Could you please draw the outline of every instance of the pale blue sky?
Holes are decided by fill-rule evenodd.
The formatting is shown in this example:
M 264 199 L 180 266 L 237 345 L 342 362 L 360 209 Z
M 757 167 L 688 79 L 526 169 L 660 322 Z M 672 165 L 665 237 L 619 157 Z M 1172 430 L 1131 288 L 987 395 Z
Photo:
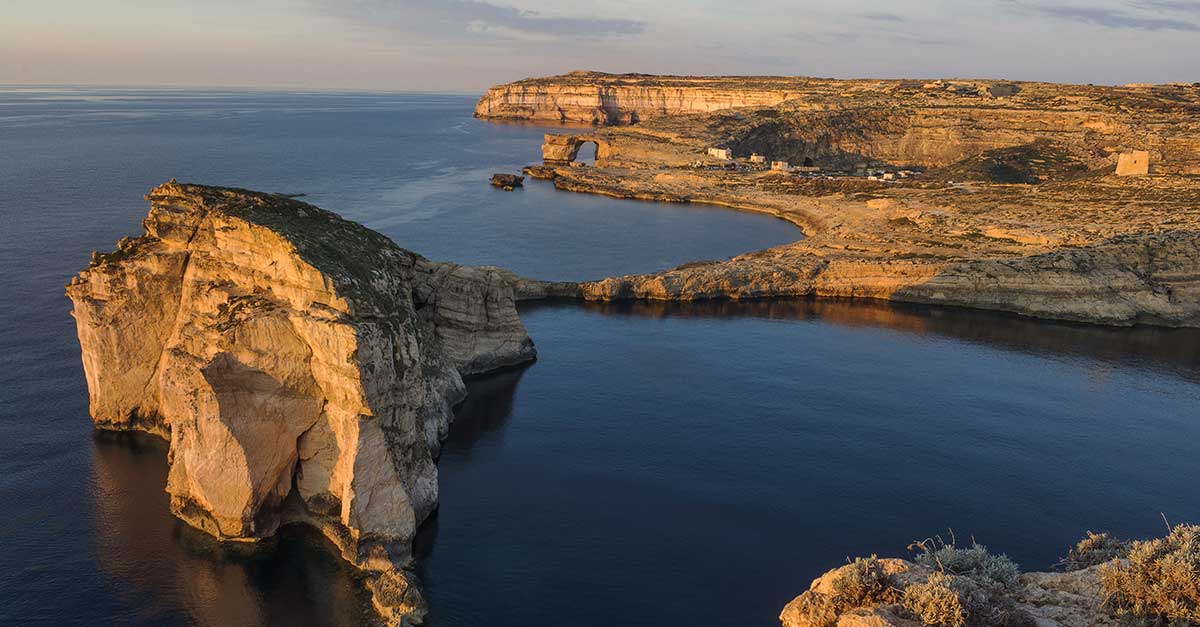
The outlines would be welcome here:
M 700 0 L 607 0 L 600 2 L 489 0 L 0 0 L 0 82 L 150 85 L 238 85 L 272 87 L 479 91 L 494 83 L 579 69 L 698 74 L 776 74 L 846 77 L 984 77 L 1102 83 L 1200 81 L 1200 0 L 896 0 L 886 3 L 864 1 Z

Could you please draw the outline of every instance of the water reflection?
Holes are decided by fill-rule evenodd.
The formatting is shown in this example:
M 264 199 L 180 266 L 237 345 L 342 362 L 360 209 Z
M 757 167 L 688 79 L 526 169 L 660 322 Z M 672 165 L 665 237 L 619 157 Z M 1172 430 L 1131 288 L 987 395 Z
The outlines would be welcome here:
M 1076 357 L 1147 367 L 1169 372 L 1193 381 L 1200 381 L 1200 330 L 1143 326 L 1124 328 L 1030 319 L 1011 314 L 968 309 L 864 300 L 823 299 L 782 299 L 758 301 L 709 300 L 686 303 L 655 301 L 630 301 L 609 303 L 535 302 L 521 305 L 523 311 L 581 308 L 606 315 L 657 318 L 723 318 L 746 317 L 776 320 L 809 320 L 850 328 L 878 328 L 926 336 L 942 336 L 1001 349 L 1040 355 Z
M 282 530 L 279 538 L 262 547 L 224 546 L 171 517 L 164 488 L 167 474 L 166 447 L 161 441 L 142 435 L 97 433 L 93 448 L 95 526 L 98 564 L 115 583 L 113 588 L 130 607 L 136 608 L 138 624 L 191 624 L 210 627 L 281 625 L 361 626 L 373 620 L 351 572 L 315 532 L 291 526 Z

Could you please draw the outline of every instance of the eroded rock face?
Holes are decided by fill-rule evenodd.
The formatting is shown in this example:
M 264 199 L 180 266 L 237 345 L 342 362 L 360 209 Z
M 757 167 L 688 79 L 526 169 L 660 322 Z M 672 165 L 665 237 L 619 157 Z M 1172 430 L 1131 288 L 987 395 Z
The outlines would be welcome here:
M 121 240 L 118 251 L 98 255 L 66 288 L 74 306 L 93 420 L 98 428 L 148 431 L 171 441 L 168 490 L 175 515 L 220 539 L 252 541 L 272 535 L 281 524 L 297 521 L 315 526 L 334 542 L 348 560 L 365 570 L 376 606 L 392 623 L 421 618 L 424 601 L 405 573 L 416 528 L 437 506 L 438 490 L 434 460 L 456 404 L 465 394 L 461 376 L 533 360 L 535 349 L 517 315 L 511 287 L 500 270 L 432 262 L 400 248 L 381 235 L 317 207 L 279 196 L 242 190 L 171 183 L 152 189 L 144 236 Z
M 481 118 L 593 124 L 628 124 L 663 115 L 708 112 L 735 107 L 769 106 L 797 96 L 800 79 L 759 77 L 759 84 L 749 85 L 743 78 L 618 75 L 583 71 L 555 77 L 528 79 L 491 88 L 476 105 L 475 116 Z

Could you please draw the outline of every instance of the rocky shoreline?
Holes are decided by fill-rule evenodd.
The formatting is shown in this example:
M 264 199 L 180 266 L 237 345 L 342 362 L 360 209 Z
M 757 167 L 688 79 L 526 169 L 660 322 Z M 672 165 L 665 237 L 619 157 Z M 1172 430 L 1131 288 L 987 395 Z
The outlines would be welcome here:
M 773 85 L 785 99 L 772 105 L 750 102 L 732 110 L 669 108 L 636 124 L 629 122 L 648 101 L 636 101 L 601 127 L 587 132 L 546 135 L 543 164 L 526 168 L 526 175 L 552 181 L 557 189 L 641 200 L 702 203 L 765 213 L 795 223 L 807 236 L 795 243 L 719 261 L 693 262 L 667 271 L 568 284 L 519 281 L 516 293 L 525 298 L 548 296 L 589 300 L 657 300 L 752 299 L 805 296 L 873 299 L 988 309 L 1041 318 L 1110 325 L 1200 326 L 1200 176 L 1200 129 L 1187 112 L 1200 109 L 1200 88 L 1109 88 L 1023 83 L 994 96 L 982 84 L 972 87 L 892 81 L 771 80 L 749 77 L 741 79 L 749 93 Z M 577 90 L 590 81 L 602 88 L 615 84 L 693 89 L 700 95 L 711 87 L 706 78 L 595 75 L 579 73 L 497 87 L 480 101 L 481 117 L 496 117 L 495 90 Z M 1114 172 L 1119 152 L 1153 144 L 1151 176 L 1118 176 Z M 843 170 L 856 161 L 882 170 L 917 162 L 920 175 L 888 181 Z M 768 170 L 745 158 L 751 153 L 781 155 L 815 164 L 800 173 Z M 595 168 L 570 163 L 585 141 L 598 145 Z M 733 159 L 713 159 L 707 149 L 717 145 L 737 147 Z M 506 108 L 504 116 L 543 119 L 543 112 Z M 733 89 L 739 78 L 725 77 L 721 89 Z
M 515 310 L 513 289 L 499 270 L 433 262 L 401 248 L 382 235 L 312 205 L 278 195 L 172 182 L 153 188 L 143 236 L 123 239 L 115 252 L 94 254 L 90 265 L 67 285 L 80 342 L 92 417 L 98 429 L 149 432 L 170 441 L 168 484 L 172 514 L 196 528 L 226 542 L 254 542 L 273 536 L 282 524 L 304 524 L 319 530 L 362 574 L 377 612 L 391 625 L 421 621 L 427 607 L 412 572 L 412 538 L 439 502 L 435 460 L 457 403 L 466 395 L 462 377 L 531 361 L 537 353 Z
M 727 260 L 694 262 L 660 273 L 614 277 L 579 283 L 519 282 L 518 293 L 602 301 L 634 299 L 666 300 L 743 299 L 802 297 L 864 298 L 1004 311 L 1032 317 L 1110 325 L 1200 326 L 1200 230 L 1136 231 L 1091 241 L 1057 246 L 1013 240 L 1018 229 L 982 236 L 987 226 L 961 226 L 943 238 L 922 228 L 925 223 L 946 218 L 909 200 L 900 204 L 884 195 L 856 201 L 841 194 L 793 201 L 767 193 L 725 190 L 711 177 L 660 175 L 631 171 L 616 174 L 572 168 L 552 168 L 539 172 L 563 190 L 641 200 L 702 203 L 764 213 L 790 221 L 803 230 L 807 237 L 789 245 L 743 254 Z M 1036 241 L 1038 233 L 1027 229 L 1022 235 Z
M 1107 533 L 1089 533 L 1062 558 L 1055 571 L 1021 573 L 1017 563 L 976 543 L 961 547 L 936 537 L 916 542 L 908 549 L 918 551 L 911 559 L 859 557 L 816 578 L 809 588 L 786 605 L 779 616 L 782 627 L 1054 627 L 1187 626 L 1200 624 L 1200 526 L 1179 525 L 1169 528 L 1165 537 L 1130 542 L 1118 540 Z

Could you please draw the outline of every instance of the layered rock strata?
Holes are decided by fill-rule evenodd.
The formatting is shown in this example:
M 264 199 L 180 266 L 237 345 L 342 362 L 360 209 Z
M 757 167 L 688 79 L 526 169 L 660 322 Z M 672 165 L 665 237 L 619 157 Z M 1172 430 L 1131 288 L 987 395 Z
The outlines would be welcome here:
M 174 515 L 223 541 L 254 541 L 272 536 L 280 525 L 297 522 L 318 528 L 363 572 L 375 606 L 391 625 L 421 620 L 425 604 L 409 573 L 412 539 L 419 525 L 438 505 L 435 459 L 452 415 L 452 406 L 465 395 L 462 376 L 533 360 L 536 351 L 517 315 L 510 283 L 496 270 L 433 262 L 400 248 L 380 234 L 317 207 L 283 197 L 244 190 L 170 183 L 152 189 L 143 236 L 123 239 L 115 252 L 100 254 L 67 287 L 77 325 L 93 420 L 99 429 L 147 431 L 170 440 L 168 491 Z
M 735 107 L 774 105 L 799 95 L 795 79 L 761 78 L 761 84 L 749 85 L 740 80 L 731 80 L 721 77 L 670 77 L 639 75 L 615 75 L 596 72 L 581 71 L 558 77 L 528 79 L 490 88 L 475 107 L 475 116 L 483 119 L 592 124 L 628 124 L 663 115 L 708 112 Z
M 810 160 L 819 167 L 852 167 L 858 163 L 876 161 L 905 166 L 942 167 L 989 150 L 1021 146 L 1039 140 L 1053 140 L 1086 164 L 1114 167 L 1121 152 L 1146 151 L 1150 173 L 1200 174 L 1200 85 L 1101 86 L 979 80 L 841 80 L 800 77 L 698 77 L 578 72 L 567 75 L 529 79 L 491 88 L 478 103 L 474 114 L 481 119 L 570 122 L 615 126 L 638 123 L 635 129 L 610 128 L 594 133 L 610 163 L 688 163 L 705 157 L 708 147 L 727 147 L 740 158 L 756 153 L 798 165 Z

